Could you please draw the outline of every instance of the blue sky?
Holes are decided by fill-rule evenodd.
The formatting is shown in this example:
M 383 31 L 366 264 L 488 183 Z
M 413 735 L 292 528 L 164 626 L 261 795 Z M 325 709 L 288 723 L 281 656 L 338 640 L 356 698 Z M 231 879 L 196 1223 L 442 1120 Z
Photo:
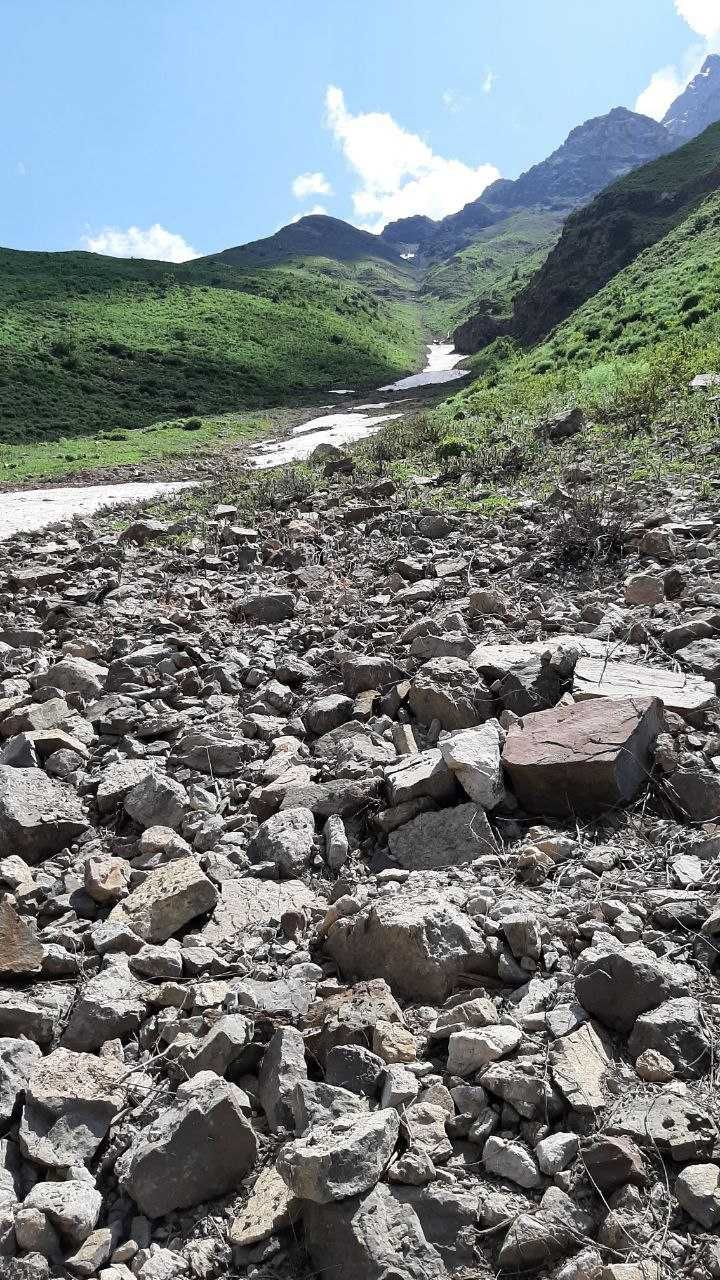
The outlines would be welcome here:
M 28 249 L 94 248 L 98 251 L 182 259 L 267 235 L 295 216 L 318 208 L 376 230 L 391 217 L 420 211 L 439 217 L 473 198 L 498 173 L 511 178 L 555 149 L 573 126 L 616 105 L 637 106 L 658 117 L 711 49 L 720 48 L 720 0 L 264 0 L 0 0 L 3 64 L 0 80 L 0 172 L 4 177 L 0 216 L 0 245 Z

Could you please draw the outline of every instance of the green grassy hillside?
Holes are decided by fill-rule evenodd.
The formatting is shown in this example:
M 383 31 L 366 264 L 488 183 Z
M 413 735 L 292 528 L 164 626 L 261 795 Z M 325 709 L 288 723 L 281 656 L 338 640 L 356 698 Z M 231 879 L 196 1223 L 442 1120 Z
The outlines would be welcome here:
M 226 265 L 245 268 L 270 266 L 300 258 L 320 257 L 340 262 L 353 262 L 378 259 L 400 265 L 402 260 L 396 247 L 379 236 L 366 232 L 342 220 L 325 215 L 308 215 L 283 227 L 271 236 L 196 260 L 195 267 Z
M 519 211 L 476 233 L 473 243 L 467 248 L 432 266 L 427 270 L 420 291 L 420 300 L 438 330 L 452 328 L 479 311 L 499 318 L 511 314 L 513 298 L 539 268 L 558 239 L 563 223 L 562 215 L 548 210 L 532 209 Z
M 720 123 L 684 147 L 638 169 L 618 181 L 567 220 L 560 239 L 542 267 L 516 299 L 512 333 L 527 346 L 547 334 L 643 252 L 684 221 L 720 183 Z
M 184 415 L 210 415 L 284 400 L 339 385 L 379 384 L 419 364 L 423 339 L 411 272 L 401 263 L 372 259 L 341 263 L 318 258 L 250 271 L 204 259 L 180 265 L 108 258 L 84 253 L 31 253 L 4 250 L 0 252 L 0 441 L 47 439 L 134 427 Z
M 530 369 L 542 372 L 554 367 L 591 364 L 617 356 L 636 355 L 672 338 L 697 330 L 701 333 L 717 330 L 720 319 L 720 191 L 708 198 L 675 229 L 642 254 L 560 325 L 546 342 L 533 350 L 528 359 Z

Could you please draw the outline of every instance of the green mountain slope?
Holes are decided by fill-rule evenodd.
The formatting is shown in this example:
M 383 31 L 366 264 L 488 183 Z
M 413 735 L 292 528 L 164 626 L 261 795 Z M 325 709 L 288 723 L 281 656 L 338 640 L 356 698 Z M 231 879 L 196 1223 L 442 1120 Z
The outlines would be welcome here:
M 529 366 L 535 373 L 571 365 L 587 365 L 613 357 L 632 355 L 689 332 L 716 337 L 720 324 L 720 192 L 712 194 L 660 241 L 646 250 L 558 327 L 549 339 L 529 353 Z
M 344 221 L 325 215 L 308 215 L 280 229 L 272 236 L 196 260 L 196 264 L 225 265 L 244 268 L 273 265 L 298 258 L 321 257 L 343 262 L 354 262 L 366 259 L 382 259 L 399 265 L 402 261 L 398 249 L 380 237 L 359 229 Z
M 442 261 L 429 267 L 424 276 L 419 295 L 420 301 L 437 329 L 450 328 L 478 313 L 498 319 L 511 315 L 513 298 L 539 268 L 558 239 L 563 223 L 562 215 L 548 210 L 531 209 L 517 212 L 478 232 L 470 246 Z
M 316 259 L 251 271 L 205 259 L 180 265 L 145 261 L 113 259 L 85 253 L 28 253 L 0 249 L 0 441 L 48 438 L 97 432 L 103 429 L 144 425 L 163 418 L 230 411 L 344 385 L 378 384 L 418 365 L 423 337 L 413 294 L 415 283 L 403 263 L 374 258 L 342 263 Z
M 567 220 L 562 235 L 546 262 L 515 300 L 512 332 L 523 344 L 531 344 L 548 333 L 646 249 L 657 242 L 678 225 L 720 184 L 720 124 L 716 124 L 696 139 L 676 151 L 636 170 L 618 181 Z

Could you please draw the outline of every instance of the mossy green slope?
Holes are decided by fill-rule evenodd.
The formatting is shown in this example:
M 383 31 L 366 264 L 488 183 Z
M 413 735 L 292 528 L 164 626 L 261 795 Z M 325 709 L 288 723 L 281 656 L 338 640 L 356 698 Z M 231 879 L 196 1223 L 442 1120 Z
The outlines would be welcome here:
M 378 384 L 418 365 L 423 335 L 414 296 L 415 282 L 403 264 L 380 259 L 360 259 L 343 263 L 316 258 L 250 271 L 205 260 L 178 265 L 146 261 L 113 259 L 84 253 L 28 253 L 2 249 L 0 253 L 0 441 L 41 439 L 143 425 L 184 414 L 213 414 L 282 401 L 336 386 Z
M 479 311 L 499 318 L 511 315 L 513 299 L 540 267 L 555 244 L 562 229 L 564 215 L 550 210 L 530 209 L 516 212 L 477 233 L 472 245 L 427 268 L 419 293 L 421 303 L 437 329 L 450 329 Z
M 585 366 L 619 356 L 633 356 L 697 330 L 698 336 L 715 337 L 720 329 L 720 191 L 709 197 L 675 229 L 642 254 L 560 325 L 546 342 L 535 348 L 527 357 L 530 370 L 543 372 L 552 368 L 576 365 Z
M 720 123 L 683 147 L 628 174 L 596 197 L 589 205 L 569 216 L 559 241 L 539 271 L 515 300 L 513 334 L 526 345 L 541 339 L 648 248 L 685 221 L 711 193 L 720 187 Z

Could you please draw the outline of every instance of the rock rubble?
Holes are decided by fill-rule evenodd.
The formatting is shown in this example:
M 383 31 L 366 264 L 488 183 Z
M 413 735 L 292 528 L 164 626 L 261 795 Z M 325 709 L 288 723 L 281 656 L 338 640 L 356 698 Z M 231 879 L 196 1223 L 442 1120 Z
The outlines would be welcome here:
M 2 544 L 0 566 L 0 1274 L 14 1280 L 97 1277 L 101 1280 L 216 1280 L 233 1275 L 282 1280 L 340 1270 L 352 1280 L 435 1280 L 535 1270 L 563 1280 L 649 1280 L 672 1272 L 700 1280 L 720 1277 L 720 1107 L 717 1094 L 720 916 L 720 507 L 669 487 L 644 518 L 624 527 L 620 559 L 584 573 L 555 560 L 546 535 L 548 509 L 533 498 L 494 521 L 404 505 L 389 481 L 262 512 L 249 530 L 232 505 L 179 522 L 86 523 Z

